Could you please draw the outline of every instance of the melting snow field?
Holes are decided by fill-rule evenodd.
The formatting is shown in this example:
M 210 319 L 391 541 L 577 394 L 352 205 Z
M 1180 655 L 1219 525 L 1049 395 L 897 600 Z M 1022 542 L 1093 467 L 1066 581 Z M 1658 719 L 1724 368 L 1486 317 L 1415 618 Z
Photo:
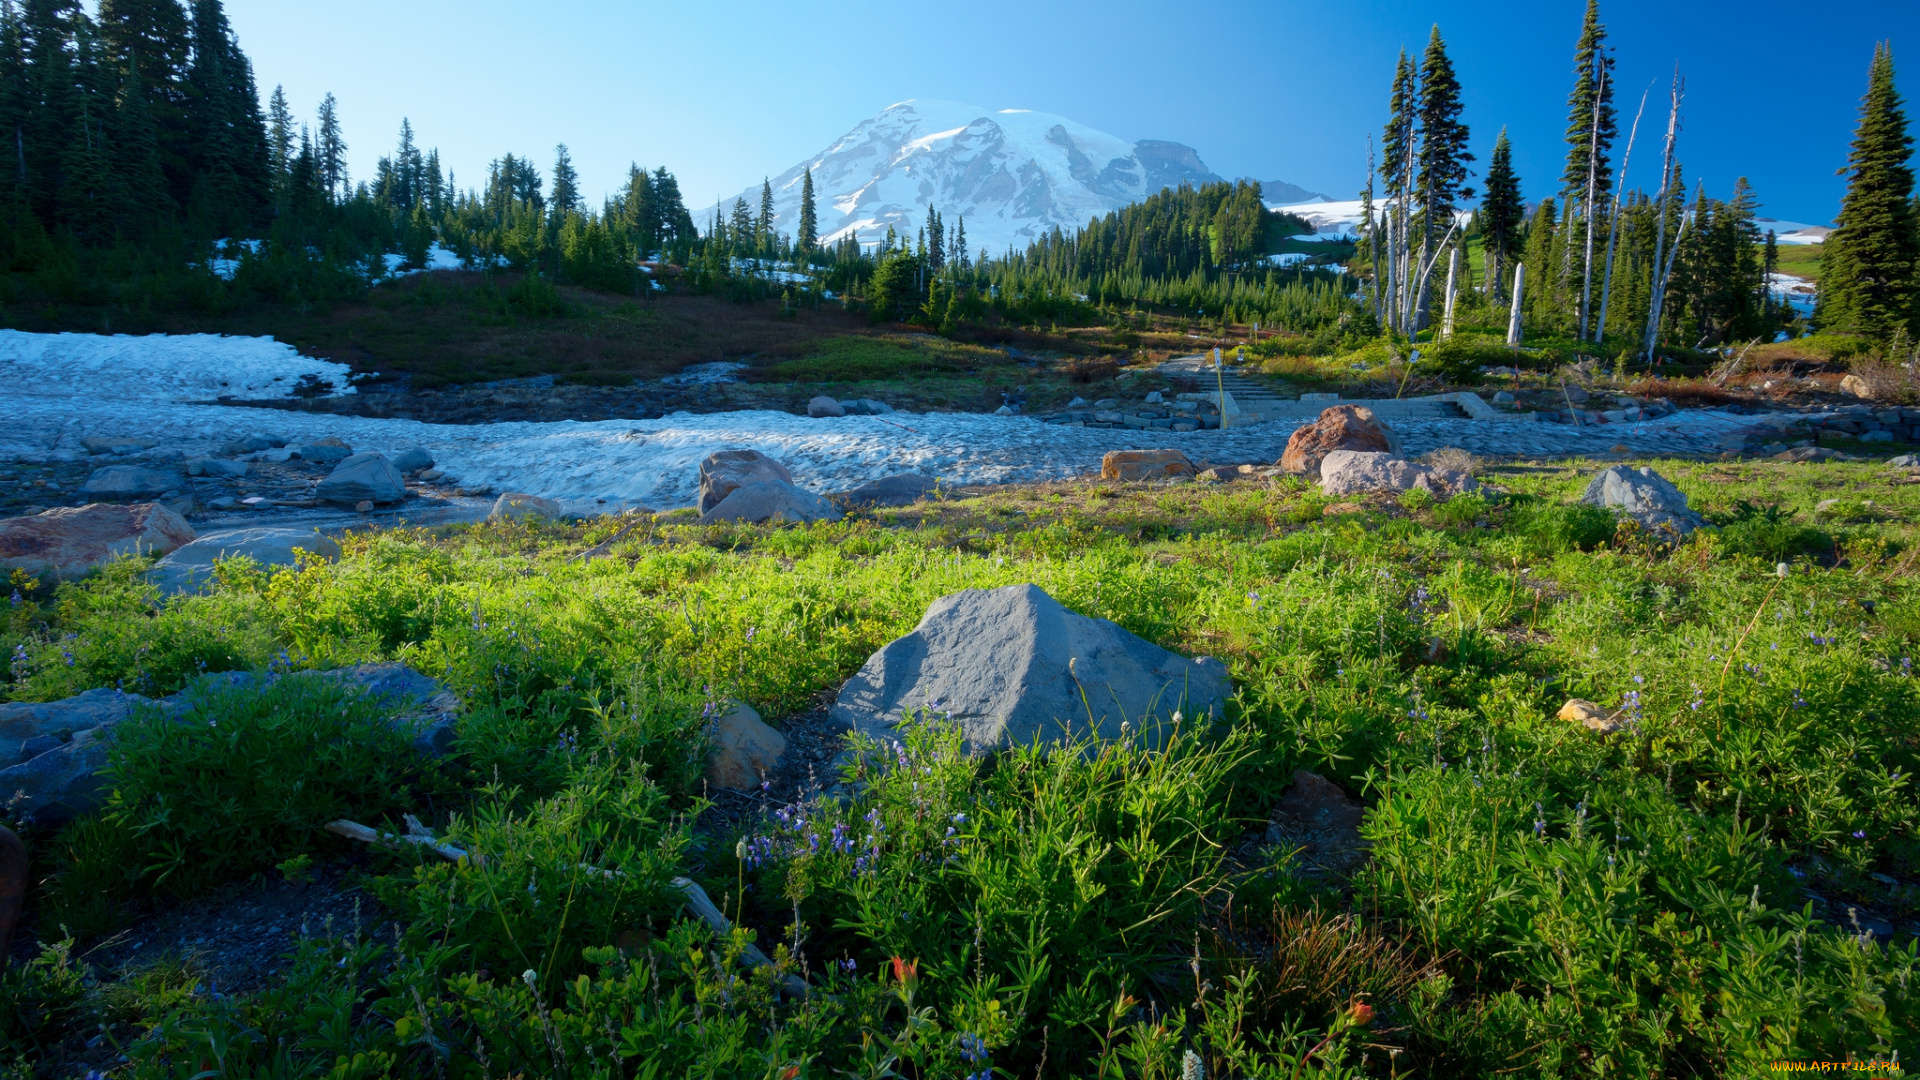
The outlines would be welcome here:
M 1276 461 L 1296 423 L 1282 421 L 1235 431 L 1182 433 L 1058 427 L 1020 416 L 895 413 L 889 416 L 815 419 L 767 410 L 677 415 L 649 420 L 451 425 L 209 404 L 220 395 L 266 398 L 286 395 L 304 374 L 344 384 L 345 367 L 304 357 L 273 339 L 207 335 L 136 337 L 0 332 L 0 460 L 82 460 L 85 436 L 158 439 L 157 456 L 206 455 L 227 441 L 253 434 L 277 435 L 296 443 L 332 435 L 359 449 L 390 452 L 414 445 L 426 448 L 453 481 L 465 487 L 543 494 L 575 512 L 609 511 L 638 504 L 663 509 L 694 503 L 698 461 L 718 449 L 752 447 L 786 462 L 801 486 L 833 492 L 891 473 L 919 471 L 958 485 L 1063 478 L 1096 471 L 1106 450 L 1175 447 L 1197 460 L 1230 463 Z M 1524 421 L 1394 420 L 1409 455 L 1458 445 L 1475 453 L 1548 457 L 1601 453 L 1619 444 L 1641 453 L 1716 453 L 1756 418 L 1691 410 L 1655 421 L 1581 428 Z

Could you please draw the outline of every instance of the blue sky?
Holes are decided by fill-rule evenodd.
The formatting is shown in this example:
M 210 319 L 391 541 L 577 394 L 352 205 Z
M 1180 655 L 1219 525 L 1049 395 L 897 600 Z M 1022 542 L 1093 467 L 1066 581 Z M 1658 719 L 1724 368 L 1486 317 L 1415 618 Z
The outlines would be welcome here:
M 284 84 L 296 112 L 307 118 L 327 90 L 339 98 L 355 177 L 366 177 L 408 116 L 424 146 L 439 148 L 463 187 L 479 183 L 486 161 L 504 152 L 531 154 L 547 171 L 557 142 L 568 143 L 589 194 L 618 185 L 630 161 L 671 169 L 696 207 L 803 160 L 862 119 L 903 98 L 926 97 L 1054 112 L 1127 139 L 1160 138 L 1191 144 L 1218 174 L 1284 180 L 1346 199 L 1364 182 L 1365 137 L 1382 126 L 1388 81 L 1399 48 L 1417 53 L 1438 21 L 1458 70 L 1480 165 L 1505 125 L 1530 199 L 1557 187 L 1573 48 L 1585 0 L 1481 0 L 1466 5 L 1367 0 L 1250 3 L 1020 2 L 660 4 L 646 0 L 553 0 L 535 5 L 484 0 L 330 0 L 323 4 L 226 0 L 230 17 L 263 87 Z M 1738 175 L 1750 177 L 1770 217 L 1825 224 L 1837 210 L 1846 148 L 1875 40 L 1893 40 L 1906 98 L 1920 97 L 1920 3 L 1915 0 L 1630 0 L 1611 0 L 1601 8 L 1617 53 L 1623 139 L 1641 90 L 1653 86 L 1630 180 L 1651 178 L 1667 78 L 1677 61 L 1688 80 L 1680 154 L 1689 175 L 1723 197 Z

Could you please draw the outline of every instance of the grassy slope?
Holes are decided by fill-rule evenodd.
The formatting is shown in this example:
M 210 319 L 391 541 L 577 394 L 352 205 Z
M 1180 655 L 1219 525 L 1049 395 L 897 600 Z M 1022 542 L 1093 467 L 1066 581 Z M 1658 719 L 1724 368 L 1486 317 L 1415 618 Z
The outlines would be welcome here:
M 1906 666 L 1920 635 L 1914 556 L 1920 486 L 1887 486 L 1871 465 L 1658 464 L 1727 527 L 1672 554 L 1611 538 L 1604 516 L 1566 508 L 1586 469 L 1514 469 L 1493 477 L 1517 495 L 1321 518 L 1327 500 L 1301 487 L 1057 485 L 1018 489 L 809 530 L 695 527 L 673 514 L 631 533 L 608 561 L 566 561 L 616 523 L 361 536 L 342 563 L 268 581 L 248 576 L 151 617 L 124 573 L 12 612 L 5 647 L 26 649 L 12 692 L 38 700 L 106 684 L 164 693 L 202 669 L 398 658 L 450 680 L 471 703 L 455 765 L 396 781 L 388 757 L 310 765 L 334 703 L 221 704 L 205 726 L 144 728 L 119 761 L 114 815 L 29 841 L 53 874 L 35 895 L 36 925 L 98 936 L 115 928 L 148 866 L 171 867 L 162 890 L 191 892 L 296 854 L 351 855 L 313 827 L 340 812 L 369 821 L 419 811 L 490 861 L 461 867 L 392 865 L 373 883 L 403 929 L 399 955 L 384 938 L 315 937 L 290 962 L 284 989 L 218 1002 L 132 975 L 90 992 L 52 961 L 5 984 L 51 1053 L 86 1055 L 65 1038 L 105 1020 L 135 1061 L 122 1076 L 161 1076 L 161 1060 L 209 1062 L 206 1040 L 239 1041 L 253 1063 L 281 1038 L 305 1061 L 371 1053 L 368 1075 L 429 1071 L 421 1024 L 456 1046 L 482 1034 L 497 1073 L 628 1050 L 669 1073 L 844 1069 L 887 1036 L 929 1076 L 961 1071 L 956 1032 L 978 1032 L 1002 1069 L 1170 1071 L 1192 1037 L 1216 1072 L 1292 1075 L 1297 1054 L 1324 1036 L 1333 1049 L 1296 1075 L 1357 1075 L 1361 1043 L 1402 1047 L 1400 1075 L 1732 1073 L 1768 1057 L 1837 1057 L 1911 1044 L 1913 955 L 1801 917 L 1810 887 L 1838 920 L 1848 904 L 1910 920 L 1913 865 L 1916 686 Z M 698 806 L 700 701 L 737 694 L 776 720 L 810 706 L 945 592 L 1022 581 L 1174 649 L 1226 658 L 1242 691 L 1231 730 L 1170 749 L 966 764 L 933 734 L 881 756 L 856 802 L 810 806 L 750 841 L 743 867 L 729 837 L 692 834 L 674 811 Z M 801 1011 L 686 959 L 695 941 L 664 880 L 693 872 L 771 948 L 799 912 L 810 973 L 834 983 L 836 998 Z M 1373 862 L 1350 894 L 1329 888 L 1279 851 L 1248 844 L 1295 767 L 1319 770 L 1369 798 Z M 1551 716 L 1570 694 L 1637 713 L 1633 730 L 1606 741 Z M 527 968 L 560 1020 L 544 1020 L 520 981 L 495 975 Z M 1380 1011 L 1373 1033 L 1350 1028 L 1356 993 Z M 1210 991 L 1195 1012 L 1189 962 L 1197 948 Z M 695 1031 L 670 1003 L 699 999 L 709 1019 Z M 620 881 L 581 877 L 580 863 L 625 869 Z M 907 986 L 887 957 L 919 958 Z

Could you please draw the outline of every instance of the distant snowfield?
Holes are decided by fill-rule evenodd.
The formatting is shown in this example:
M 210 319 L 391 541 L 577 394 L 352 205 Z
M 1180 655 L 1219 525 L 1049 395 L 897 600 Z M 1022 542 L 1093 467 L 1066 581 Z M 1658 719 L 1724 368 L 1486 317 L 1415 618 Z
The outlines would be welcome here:
M 261 398 L 287 394 L 303 374 L 344 381 L 345 367 L 306 358 L 272 339 L 212 336 L 42 335 L 0 331 L 0 379 L 8 392 L 0 439 L 0 460 L 75 460 L 87 457 L 81 440 L 92 435 L 155 439 L 157 457 L 197 457 L 241 436 L 271 433 L 296 443 L 335 435 L 360 450 L 391 452 L 417 445 L 430 451 L 452 481 L 464 487 L 527 492 L 555 499 L 570 512 L 589 513 L 639 505 L 665 509 L 694 503 L 699 460 L 719 449 L 753 448 L 786 462 L 801 486 L 829 493 L 898 472 L 925 472 L 957 485 L 1065 478 L 1094 471 L 1108 450 L 1175 447 L 1199 462 L 1274 462 L 1295 425 L 1279 422 L 1238 431 L 1185 433 L 1067 428 L 1019 416 L 896 413 L 888 416 L 815 419 L 773 411 L 744 411 L 638 420 L 450 425 L 205 404 L 219 392 Z M 1691 411 L 1660 421 L 1577 429 L 1557 425 L 1447 420 L 1395 422 L 1410 455 L 1444 446 L 1545 457 L 1602 452 L 1619 443 L 1644 452 L 1704 451 L 1753 420 Z M 724 372 L 702 369 L 691 377 L 722 377 Z

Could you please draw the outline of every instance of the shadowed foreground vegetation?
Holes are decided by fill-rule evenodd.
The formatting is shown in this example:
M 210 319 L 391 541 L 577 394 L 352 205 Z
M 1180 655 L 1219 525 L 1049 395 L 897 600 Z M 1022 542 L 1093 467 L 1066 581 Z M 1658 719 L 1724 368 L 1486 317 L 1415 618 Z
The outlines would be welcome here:
M 1337 506 L 1302 485 L 1050 485 L 998 490 L 816 528 L 698 527 L 684 511 L 646 520 L 595 561 L 569 560 L 623 523 L 524 523 L 355 535 L 342 562 L 268 576 L 231 564 L 216 592 L 155 605 L 132 562 L 9 609 L 10 697 L 45 701 L 103 685 L 166 694 L 213 670 L 319 668 L 392 657 L 449 682 L 467 702 L 457 754 L 434 765 L 411 760 L 360 703 L 295 682 L 209 695 L 184 725 L 138 718 L 121 729 L 106 808 L 59 831 L 24 829 L 35 864 L 29 923 L 43 951 L 0 982 L 0 1023 L 18 1076 L 215 1076 L 1182 1076 L 1300 1077 L 1749 1075 L 1771 1060 L 1911 1057 L 1916 1021 L 1916 743 L 1920 488 L 1872 464 L 1657 463 L 1718 526 L 1674 550 L 1573 502 L 1592 467 L 1497 470 L 1489 494 Z M 944 593 L 1027 581 L 1171 649 L 1226 659 L 1240 692 L 1225 724 L 1183 730 L 1162 749 L 1122 744 L 968 759 L 937 722 L 855 756 L 852 798 L 796 801 L 732 829 L 704 813 L 702 713 L 734 697 L 791 726 Z M 385 907 L 360 928 L 312 927 L 259 989 L 225 994 L 196 975 L 192 955 L 114 971 L 83 959 L 89 946 L 182 897 L 345 860 Z M 1371 858 L 1348 882 L 1328 879 L 1267 837 L 1266 820 L 1297 768 L 1317 771 L 1366 801 Z M 357 849 L 319 828 L 340 815 L 397 828 L 409 812 L 479 858 L 456 863 Z M 722 941 L 682 910 L 673 876 L 695 878 L 741 927 Z M 816 991 L 799 1001 L 734 962 L 748 937 Z M 1553 716 L 1569 696 L 1623 710 L 1625 730 L 1605 738 Z

